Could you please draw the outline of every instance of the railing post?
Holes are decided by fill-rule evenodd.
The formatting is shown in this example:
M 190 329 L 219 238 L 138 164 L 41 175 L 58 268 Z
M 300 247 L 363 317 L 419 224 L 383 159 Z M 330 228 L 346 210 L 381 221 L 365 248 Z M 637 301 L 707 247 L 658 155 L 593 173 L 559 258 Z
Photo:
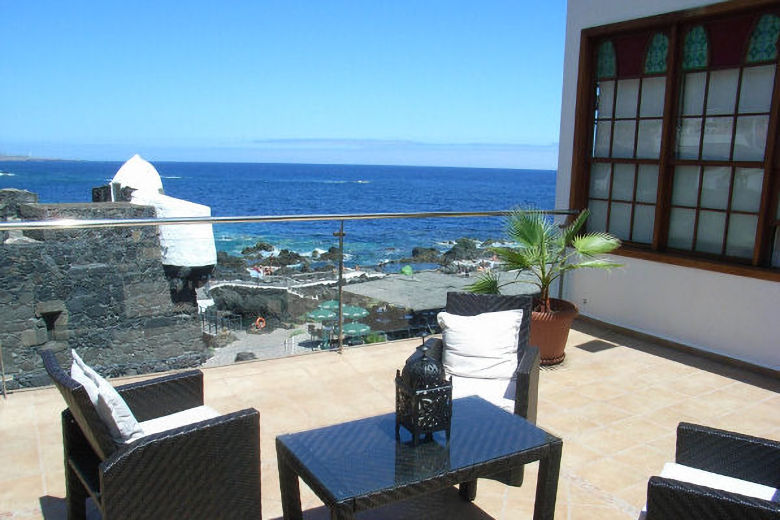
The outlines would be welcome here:
M 341 219 L 339 231 L 333 234 L 339 238 L 339 256 L 338 283 L 338 334 L 338 352 L 343 353 L 343 336 L 342 332 L 343 322 L 343 303 L 342 299 L 343 293 L 343 239 L 345 235 L 344 230 L 344 221 Z

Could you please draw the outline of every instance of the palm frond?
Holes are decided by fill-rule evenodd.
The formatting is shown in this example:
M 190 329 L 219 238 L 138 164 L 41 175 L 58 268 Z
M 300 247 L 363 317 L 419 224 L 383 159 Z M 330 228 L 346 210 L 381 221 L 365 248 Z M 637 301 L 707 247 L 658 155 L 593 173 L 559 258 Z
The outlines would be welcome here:
M 589 209 L 583 209 L 570 224 L 563 229 L 561 234 L 565 245 L 570 245 L 573 241 L 585 223 L 590 214 Z
M 514 240 L 522 247 L 531 247 L 547 241 L 550 237 L 554 235 L 554 230 L 550 229 L 550 225 L 547 219 L 543 213 L 535 211 L 514 211 L 507 219 L 507 235 Z
M 478 294 L 500 294 L 499 276 L 491 272 L 486 272 L 479 279 L 465 288 L 467 291 Z
M 594 259 L 592 260 L 587 260 L 575 263 L 567 264 L 567 270 L 572 269 L 589 268 L 610 269 L 623 266 L 621 264 L 600 259 Z
M 496 256 L 506 264 L 504 268 L 505 270 L 526 269 L 533 265 L 532 258 L 533 251 L 529 249 L 523 249 L 501 248 L 497 247 L 491 249 L 496 255 Z
M 615 237 L 606 233 L 596 232 L 578 236 L 573 239 L 572 245 L 581 255 L 590 257 L 595 255 L 608 253 L 615 250 L 621 245 L 621 241 Z

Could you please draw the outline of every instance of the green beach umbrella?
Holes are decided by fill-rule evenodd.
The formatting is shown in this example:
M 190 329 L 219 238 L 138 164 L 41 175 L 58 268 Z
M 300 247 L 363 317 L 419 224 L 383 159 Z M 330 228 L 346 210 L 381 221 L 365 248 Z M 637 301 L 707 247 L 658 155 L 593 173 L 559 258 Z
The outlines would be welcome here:
M 365 334 L 370 331 L 370 327 L 362 323 L 349 323 L 344 325 L 342 329 L 345 335 L 352 336 L 356 336 Z
M 320 308 L 315 310 L 308 313 L 308 316 L 312 319 L 316 321 L 326 321 L 330 320 L 335 319 L 336 315 L 334 312 L 329 310 Z
M 338 309 L 339 303 L 337 300 L 328 300 L 323 302 L 319 305 L 320 310 L 321 309 L 322 309 L 334 311 Z
M 356 320 L 364 317 L 368 315 L 368 311 L 366 309 L 356 306 L 348 306 L 343 306 L 342 315 L 346 318 Z

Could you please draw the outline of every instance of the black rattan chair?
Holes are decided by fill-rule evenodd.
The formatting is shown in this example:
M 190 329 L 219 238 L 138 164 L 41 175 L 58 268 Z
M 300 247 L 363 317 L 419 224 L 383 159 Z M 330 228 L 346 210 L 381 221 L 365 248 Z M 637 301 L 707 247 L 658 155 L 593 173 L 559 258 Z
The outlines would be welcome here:
M 86 518 L 86 499 L 91 496 L 105 520 L 129 520 L 170 518 L 205 519 L 259 519 L 261 515 L 259 411 L 247 409 L 146 436 L 129 444 L 117 444 L 99 417 L 84 388 L 61 369 L 53 353 L 45 350 L 40 352 L 45 368 L 69 406 L 62 413 L 63 443 L 65 463 L 67 516 L 69 520 Z M 181 373 L 117 387 L 138 421 L 144 421 L 203 405 L 203 374 L 199 370 Z
M 780 442 L 688 423 L 680 423 L 678 427 L 675 463 L 780 489 Z M 780 503 L 751 497 L 708 487 L 656 476 L 649 478 L 647 497 L 647 520 L 677 519 L 681 518 L 702 519 L 775 519 L 780 519 Z
M 535 425 L 537 414 L 539 367 L 540 360 L 538 348 L 529 345 L 531 314 L 534 295 L 495 295 L 452 292 L 448 292 L 445 311 L 449 313 L 464 316 L 473 316 L 481 313 L 520 309 L 524 310 L 518 340 L 518 364 L 515 372 L 516 388 L 514 413 L 523 417 Z M 513 486 L 521 486 L 523 481 L 523 469 L 496 475 L 494 479 Z M 430 354 L 440 360 L 443 346 L 441 339 L 433 338 L 426 341 Z M 461 483 L 461 495 L 470 500 L 475 498 L 477 482 Z

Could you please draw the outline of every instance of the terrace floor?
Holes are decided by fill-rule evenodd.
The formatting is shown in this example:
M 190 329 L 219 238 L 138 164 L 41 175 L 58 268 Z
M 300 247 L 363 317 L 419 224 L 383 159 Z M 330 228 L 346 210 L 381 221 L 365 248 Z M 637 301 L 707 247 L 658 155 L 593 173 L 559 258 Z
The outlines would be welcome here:
M 579 320 L 570 334 L 565 363 L 541 370 L 538 425 L 561 437 L 564 447 L 556 510 L 558 519 L 636 519 L 644 504 L 647 479 L 674 458 L 675 428 L 683 420 L 775 439 L 780 438 L 780 383 L 776 380 L 681 352 Z M 394 375 L 419 341 L 408 340 L 345 350 L 344 355 L 328 352 L 204 369 L 206 404 L 224 412 L 255 406 L 261 413 L 262 502 L 264 519 L 282 517 L 274 442 L 276 435 L 389 412 L 394 409 Z M 65 403 L 54 388 L 15 392 L 0 401 L 0 519 L 64 519 L 64 484 L 59 414 Z M 508 487 L 494 481 L 480 480 L 474 503 L 460 501 L 455 488 L 362 514 L 360 518 L 439 518 L 478 519 L 531 518 L 538 465 L 531 464 L 522 488 Z M 330 514 L 304 484 L 300 487 L 305 518 L 326 519 Z

